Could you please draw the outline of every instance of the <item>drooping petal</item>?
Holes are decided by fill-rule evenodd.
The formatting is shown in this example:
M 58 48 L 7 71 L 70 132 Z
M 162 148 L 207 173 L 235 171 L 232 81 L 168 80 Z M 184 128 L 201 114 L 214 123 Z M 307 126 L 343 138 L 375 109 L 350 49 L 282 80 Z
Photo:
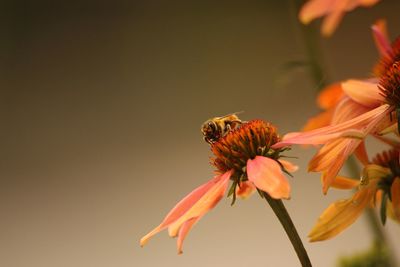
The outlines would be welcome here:
M 156 234 L 169 226 L 180 218 L 186 213 L 197 203 L 206 199 L 210 198 L 210 191 L 213 192 L 215 188 L 219 186 L 222 180 L 226 180 L 229 181 L 229 177 L 225 178 L 230 175 L 231 172 L 228 172 L 223 175 L 217 176 L 208 182 L 200 186 L 194 190 L 183 199 L 169 212 L 160 225 L 155 228 L 146 235 L 140 240 L 140 245 L 143 246 L 147 243 L 150 238 Z
M 195 203 L 180 217 L 175 221 L 168 226 L 168 231 L 170 236 L 174 237 L 178 234 L 180 229 L 185 222 L 193 218 L 197 217 L 201 217 L 205 215 L 208 211 L 215 207 L 215 206 L 221 199 L 225 193 L 229 183 L 229 179 L 233 171 L 229 171 L 221 175 L 217 183 L 216 183 Z
M 191 228 L 193 227 L 195 223 L 200 220 L 201 217 L 194 217 L 185 222 L 181 227 L 178 234 L 177 244 L 178 254 L 182 254 L 183 252 L 183 242 Z
M 330 165 L 326 167 L 326 169 L 320 171 L 323 171 L 322 179 L 323 183 L 323 193 L 326 194 L 334 179 L 338 174 L 344 163 L 347 159 L 353 152 L 360 143 L 362 141 L 358 140 L 346 139 L 342 141 L 345 145 L 345 147 L 337 156 L 336 154 L 336 159 L 335 161 L 332 154 L 326 154 L 326 157 L 329 158 L 333 159 Z
M 388 36 L 386 22 L 385 20 L 381 19 L 376 22 L 371 28 L 372 28 L 373 37 L 377 48 L 379 52 L 382 57 L 391 57 L 393 54 L 393 50 L 391 46 L 391 43 Z
M 345 149 L 350 145 L 351 139 L 345 139 L 337 139 L 330 142 L 325 145 L 320 149 L 318 151 L 310 161 L 308 167 L 308 171 L 319 172 L 324 170 L 331 166 L 333 162 L 341 160 L 342 154 Z
M 254 192 L 256 188 L 253 183 L 249 181 L 244 181 L 246 182 L 241 182 L 239 187 L 238 185 L 236 188 L 236 196 L 238 196 L 244 199 L 248 198 Z
M 253 159 L 249 159 L 247 162 L 247 173 L 249 181 L 253 182 L 256 187 L 261 190 L 269 194 L 272 198 L 279 199 L 283 198 L 288 200 L 290 197 L 290 186 L 287 179 L 283 174 L 280 165 L 276 161 L 266 157 L 261 156 L 257 156 Z
M 374 108 L 380 105 L 384 102 L 384 98 L 381 94 L 377 83 L 367 82 L 369 81 L 353 80 L 349 80 L 342 83 L 342 87 L 344 92 L 351 98 L 358 103 L 368 107 Z
M 277 160 L 282 164 L 282 165 L 286 171 L 291 172 L 296 172 L 299 168 L 298 166 L 286 160 L 280 159 Z
M 356 149 L 355 148 L 354 154 L 356 157 L 364 166 L 370 163 L 369 160 L 365 145 L 365 142 L 361 142 Z
M 352 189 L 356 188 L 359 184 L 359 181 L 354 179 L 342 176 L 336 176 L 331 185 L 331 187 L 338 189 L 342 189 L 346 190 L 348 189 Z
M 322 213 L 317 222 L 309 234 L 310 242 L 321 241 L 332 238 L 341 232 L 354 223 L 357 218 L 361 215 L 365 207 L 372 201 L 375 191 L 375 187 L 371 186 L 362 189 L 355 193 L 351 199 L 337 201 L 332 204 Z
M 396 177 L 392 184 L 391 189 L 392 207 L 394 215 L 394 217 L 399 223 L 400 221 L 400 178 L 398 177 Z

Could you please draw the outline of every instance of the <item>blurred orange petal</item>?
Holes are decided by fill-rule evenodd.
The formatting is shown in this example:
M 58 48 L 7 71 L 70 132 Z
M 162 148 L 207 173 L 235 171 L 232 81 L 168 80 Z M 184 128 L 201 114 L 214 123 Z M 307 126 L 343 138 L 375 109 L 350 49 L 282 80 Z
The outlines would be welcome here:
M 329 4 L 333 1 L 329 0 L 310 0 L 312 1 L 307 1 L 302 7 L 299 14 L 299 18 L 302 23 L 307 24 L 313 20 L 313 19 L 326 15 L 331 10 L 332 6 L 332 5 Z
M 341 83 L 335 83 L 333 84 L 328 86 L 323 89 L 319 94 L 317 98 L 317 103 L 320 108 L 324 109 L 328 109 L 334 107 L 340 100 L 344 94 L 341 85 Z
M 327 126 L 330 124 L 334 111 L 334 109 L 332 108 L 315 116 L 310 118 L 305 125 L 302 130 L 304 132 L 309 131 L 320 128 L 326 126 Z

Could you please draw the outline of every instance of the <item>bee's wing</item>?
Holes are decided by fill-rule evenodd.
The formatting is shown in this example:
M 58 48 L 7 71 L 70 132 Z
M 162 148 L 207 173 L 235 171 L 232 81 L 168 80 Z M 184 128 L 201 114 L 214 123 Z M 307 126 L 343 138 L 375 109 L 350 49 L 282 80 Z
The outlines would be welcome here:
M 222 119 L 226 118 L 230 116 L 239 114 L 244 113 L 244 111 L 241 111 L 232 113 L 219 117 L 218 118 L 218 119 Z

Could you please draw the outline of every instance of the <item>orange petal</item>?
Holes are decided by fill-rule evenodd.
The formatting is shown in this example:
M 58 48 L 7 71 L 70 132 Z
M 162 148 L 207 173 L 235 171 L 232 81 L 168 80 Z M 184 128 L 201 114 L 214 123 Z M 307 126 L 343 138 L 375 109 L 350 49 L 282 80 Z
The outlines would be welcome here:
M 395 219 L 400 222 L 400 178 L 398 177 L 396 177 L 392 184 L 391 188 L 392 206 Z
M 327 37 L 332 35 L 332 34 L 335 30 L 339 24 L 344 15 L 344 10 L 335 10 L 335 11 L 326 16 L 322 23 L 321 30 L 322 35 Z
M 346 139 L 338 139 L 328 143 L 320 149 L 310 162 L 309 165 L 309 171 L 323 171 L 322 179 L 323 189 L 323 193 L 326 194 L 328 190 L 344 163 L 348 157 L 355 149 L 362 140 Z
M 344 92 L 351 98 L 358 103 L 368 107 L 374 108 L 382 104 L 384 100 L 384 98 L 381 94 L 377 83 L 367 82 L 369 81 L 353 80 L 349 80 L 342 83 L 342 87 Z
M 176 221 L 180 218 L 192 207 L 206 195 L 213 188 L 218 185 L 225 175 L 231 172 L 227 172 L 227 173 L 221 176 L 217 176 L 208 182 L 200 186 L 194 190 L 183 199 L 169 212 L 160 225 L 155 228 L 146 235 L 140 240 L 140 246 L 144 246 L 150 238 L 170 225 Z
M 358 191 L 354 195 L 351 199 L 337 201 L 332 204 L 322 213 L 317 222 L 309 234 L 310 242 L 321 241 L 329 239 L 335 236 L 341 232 L 354 223 L 356 219 L 360 216 L 365 207 L 370 203 L 373 197 L 375 191 L 375 187 L 371 186 Z
M 242 199 L 246 199 L 247 198 L 254 192 L 255 188 L 254 184 L 253 183 L 249 181 L 244 181 L 246 182 L 242 182 L 239 184 L 241 185 L 236 188 L 236 195 L 242 198 Z
M 342 176 L 336 176 L 332 183 L 331 182 L 331 187 L 338 189 L 343 189 L 347 190 L 348 189 L 352 189 L 356 188 L 359 184 L 359 181 L 354 179 L 349 178 Z
M 365 165 L 369 164 L 369 160 L 365 145 L 365 143 L 364 141 L 360 143 L 356 149 L 355 148 L 354 154 L 359 161 L 365 166 Z
M 265 192 L 269 194 L 272 198 L 279 199 L 283 198 L 288 199 L 290 198 L 290 186 L 287 179 L 283 174 L 280 165 L 276 161 L 266 157 L 261 156 L 257 156 L 253 159 L 249 159 L 247 162 L 247 173 L 249 181 L 253 182 L 256 187 Z
M 309 23 L 314 19 L 325 15 L 332 10 L 331 0 L 310 0 L 305 3 L 302 7 L 299 13 L 299 17 L 300 21 L 304 24 L 308 24 Z
M 302 132 L 310 131 L 316 129 L 326 126 L 328 126 L 330 123 L 333 115 L 334 109 L 332 108 L 315 116 L 309 119 L 304 127 L 303 126 Z
M 328 86 L 323 89 L 319 94 L 317 98 L 317 103 L 320 108 L 324 109 L 328 109 L 334 107 L 340 100 L 344 94 L 342 89 L 341 87 L 341 83 L 335 83 L 333 84 Z
M 296 172 L 299 168 L 298 166 L 286 160 L 280 159 L 277 160 L 281 163 L 285 170 L 292 173 L 292 172 Z

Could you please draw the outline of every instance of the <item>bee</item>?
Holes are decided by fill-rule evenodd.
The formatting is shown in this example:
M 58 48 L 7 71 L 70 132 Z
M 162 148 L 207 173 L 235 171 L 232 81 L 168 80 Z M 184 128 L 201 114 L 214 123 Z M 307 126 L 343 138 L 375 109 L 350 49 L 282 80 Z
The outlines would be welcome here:
M 201 131 L 203 135 L 204 140 L 211 145 L 215 142 L 220 138 L 224 136 L 232 130 L 238 128 L 243 122 L 237 117 L 238 112 L 234 113 L 219 117 L 212 118 L 206 121 L 202 124 Z

